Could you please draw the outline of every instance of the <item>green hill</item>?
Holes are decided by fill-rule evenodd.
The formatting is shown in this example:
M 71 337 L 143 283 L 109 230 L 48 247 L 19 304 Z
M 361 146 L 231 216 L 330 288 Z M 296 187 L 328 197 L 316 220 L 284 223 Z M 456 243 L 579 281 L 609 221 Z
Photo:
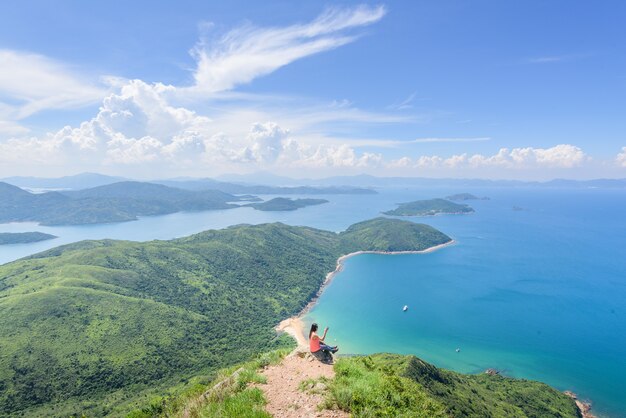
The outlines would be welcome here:
M 354 416 L 399 417 L 464 417 L 481 418 L 485 417 L 520 418 L 542 417 L 547 418 L 581 417 L 580 412 L 571 398 L 543 383 L 488 374 L 466 375 L 438 368 L 415 357 L 389 354 L 378 354 L 364 357 L 342 358 L 335 367 L 336 377 L 330 384 L 326 405 L 352 412 Z
M 300 311 L 317 292 L 327 272 L 332 271 L 339 256 L 350 251 L 387 249 L 408 250 L 422 249 L 449 241 L 449 237 L 427 226 L 396 220 L 378 219 L 358 224 L 339 234 L 305 227 L 294 227 L 281 224 L 244 225 L 205 232 L 177 240 L 140 243 L 121 241 L 87 241 L 56 248 L 0 267 L 0 414 L 63 415 L 85 411 L 90 415 L 102 415 L 123 410 L 134 403 L 143 390 L 173 386 L 192 376 L 211 373 L 219 368 L 245 360 L 278 344 L 273 328 L 279 321 Z M 390 230 L 403 230 L 402 240 L 396 241 Z
M 431 216 L 441 214 L 461 214 L 475 212 L 469 205 L 455 203 L 447 200 L 438 198 L 438 199 L 421 200 L 404 203 L 399 204 L 397 209 L 383 212 L 385 215 L 396 216 Z
M 305 395 L 316 394 L 322 397 L 321 409 L 344 411 L 355 417 L 424 418 L 581 418 L 580 411 L 570 397 L 543 383 L 488 374 L 467 375 L 438 368 L 416 357 L 392 354 L 340 357 L 334 366 L 335 378 L 308 379 L 294 382 Z M 264 366 L 279 363 L 287 351 L 282 350 L 263 354 L 252 361 L 224 370 L 218 378 L 208 384 L 200 384 L 179 393 L 155 399 L 132 412 L 128 418 L 182 417 L 186 416 L 235 418 L 246 417 L 270 418 L 264 407 L 266 400 L 264 394 L 273 390 L 265 385 L 267 379 L 262 375 Z M 293 372 L 285 368 L 284 373 Z M 301 362 L 309 363 L 304 357 Z
M 156 184 L 126 181 L 78 191 L 52 192 L 34 194 L 0 181 L 0 223 L 34 221 L 46 225 L 69 225 L 119 222 L 136 220 L 138 216 L 160 215 L 182 211 L 193 211 L 234 208 L 238 206 L 228 203 L 244 199 L 227 193 L 211 190 L 195 191 L 183 190 Z
M 267 211 L 291 211 L 306 207 L 308 206 L 317 205 L 328 203 L 328 200 L 322 199 L 291 199 L 278 197 L 280 198 L 274 198 L 265 202 L 255 203 L 246 205 L 258 210 Z
M 0 233 L 0 245 L 13 244 L 30 243 L 42 241 L 57 238 L 56 236 L 39 232 L 24 232 L 22 233 Z

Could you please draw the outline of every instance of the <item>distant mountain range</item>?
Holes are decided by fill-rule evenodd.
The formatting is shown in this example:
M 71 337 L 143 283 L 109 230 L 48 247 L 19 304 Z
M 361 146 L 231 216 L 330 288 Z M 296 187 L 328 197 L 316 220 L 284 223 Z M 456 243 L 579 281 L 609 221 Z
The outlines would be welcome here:
M 578 180 L 556 179 L 544 182 L 532 181 L 440 178 L 402 177 L 378 177 L 369 175 L 337 176 L 319 179 L 297 179 L 276 175 L 266 172 L 259 173 L 222 175 L 214 179 L 206 178 L 180 178 L 155 180 L 150 182 L 190 190 L 217 190 L 232 194 L 368 194 L 376 192 L 371 188 L 392 186 L 439 187 L 510 187 L 575 188 L 626 188 L 626 179 L 604 179 Z M 23 188 L 36 189 L 76 190 L 95 187 L 130 180 L 125 178 L 92 173 L 83 173 L 78 175 L 55 178 L 23 177 L 11 177 L 0 180 Z
M 506 180 L 471 179 L 443 178 L 399 177 L 378 177 L 367 175 L 358 175 L 356 176 L 348 176 L 332 177 L 321 179 L 301 179 L 299 183 L 315 186 L 322 186 L 336 184 L 357 187 L 375 188 L 380 187 L 456 187 L 460 188 L 471 187 L 490 188 L 488 187 L 509 188 L 525 187 L 548 188 L 626 188 L 626 179 L 604 179 L 578 180 L 556 179 L 544 182 L 534 181 Z
M 304 185 L 294 186 L 271 186 L 259 184 L 259 180 L 248 183 L 225 182 L 207 178 L 180 178 L 176 179 L 155 180 L 150 182 L 171 187 L 195 191 L 208 190 L 214 190 L 232 194 L 296 194 L 300 195 L 313 194 L 376 194 L 374 190 L 351 186 L 334 185 L 318 187 Z M 79 190 L 132 180 L 126 178 L 92 173 L 82 173 L 77 175 L 55 178 L 25 177 L 11 177 L 0 180 L 19 187 L 37 191 L 42 190 L 55 190 L 59 191 L 70 190 Z M 297 184 L 297 180 L 290 179 L 290 184 Z
M 350 186 L 337 185 L 321 186 L 271 186 L 252 184 L 244 184 L 223 182 L 211 179 L 191 179 L 189 180 L 158 180 L 154 183 L 191 190 L 205 190 L 207 189 L 218 190 L 234 194 L 280 194 L 317 195 L 324 194 L 328 195 L 335 194 L 377 194 L 373 189 Z
M 67 189 L 76 190 L 96 187 L 129 180 L 129 179 L 121 177 L 104 175 L 93 173 L 82 173 L 76 175 L 54 178 L 28 177 L 18 176 L 1 179 L 2 182 L 8 183 L 19 187 L 33 189 Z

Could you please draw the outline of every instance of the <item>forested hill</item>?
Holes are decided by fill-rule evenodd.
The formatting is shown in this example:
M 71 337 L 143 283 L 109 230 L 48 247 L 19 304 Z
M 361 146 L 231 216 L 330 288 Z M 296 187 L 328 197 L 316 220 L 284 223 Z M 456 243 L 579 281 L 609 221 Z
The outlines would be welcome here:
M 228 203 L 248 199 L 213 190 L 195 191 L 183 190 L 156 184 L 129 181 L 111 184 L 78 191 L 54 192 L 34 194 L 0 181 L 0 223 L 34 221 L 46 225 L 67 225 L 118 222 L 134 220 L 139 216 L 158 215 L 186 211 L 234 208 L 238 206 Z
M 122 241 L 87 241 L 56 248 L 26 259 L 0 266 L 0 414 L 39 414 L 45 416 L 65 416 L 81 412 L 96 416 L 127 411 L 144 388 L 166 387 L 194 375 L 206 373 L 243 360 L 276 345 L 273 328 L 279 321 L 300 311 L 318 290 L 327 273 L 333 270 L 339 255 L 356 250 L 420 250 L 450 241 L 446 235 L 427 226 L 398 220 L 378 219 L 358 224 L 339 234 L 305 227 L 294 227 L 281 224 L 245 225 L 209 231 L 176 240 L 141 243 Z M 389 230 L 403 230 L 402 241 L 398 243 Z
M 42 241 L 57 238 L 56 236 L 39 232 L 33 232 L 11 233 L 4 233 L 0 232 L 0 245 L 30 243 Z
M 274 198 L 265 202 L 253 203 L 246 205 L 262 211 L 293 211 L 301 208 L 328 203 L 328 200 L 322 199 L 300 199 L 278 198 Z
M 445 199 L 435 199 L 421 200 L 403 203 L 399 204 L 396 209 L 383 212 L 385 215 L 396 216 L 431 216 L 441 214 L 461 214 L 475 212 L 469 205 L 455 203 Z

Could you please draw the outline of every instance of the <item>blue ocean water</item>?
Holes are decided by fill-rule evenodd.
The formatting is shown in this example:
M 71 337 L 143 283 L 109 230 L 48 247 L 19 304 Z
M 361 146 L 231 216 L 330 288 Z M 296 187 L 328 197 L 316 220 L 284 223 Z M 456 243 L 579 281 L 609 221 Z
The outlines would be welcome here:
M 485 191 L 493 200 L 468 202 L 477 209 L 474 215 L 420 218 L 453 237 L 457 244 L 429 254 L 409 255 L 360 255 L 348 259 L 343 270 L 326 290 L 306 319 L 330 327 L 328 342 L 340 345 L 342 353 L 396 352 L 416 355 L 439 366 L 463 372 L 477 373 L 491 367 L 501 370 L 507 375 L 544 381 L 562 390 L 569 389 L 594 402 L 594 412 L 602 416 L 626 418 L 626 193 L 600 190 L 567 191 L 551 190 L 492 191 Z M 406 303 L 410 310 L 401 312 Z
M 614 190 L 473 189 L 398 188 L 382 189 L 378 195 L 324 196 L 330 203 L 289 212 L 263 212 L 247 208 L 146 217 L 134 222 L 85 226 L 43 227 L 33 224 L 0 224 L 0 232 L 40 231 L 58 235 L 58 239 L 32 244 L 0 246 L 0 264 L 59 245 L 84 239 L 112 238 L 142 241 L 179 237 L 209 229 L 244 223 L 282 222 L 339 231 L 356 222 L 372 218 L 402 202 L 463 192 L 490 196 L 492 200 L 467 202 L 477 210 L 474 214 L 410 219 L 430 224 L 454 238 L 458 243 L 433 253 L 413 255 L 362 255 L 348 259 L 344 269 L 327 289 L 307 319 L 330 326 L 329 341 L 340 344 L 342 353 L 368 353 L 384 351 L 415 354 L 439 366 L 472 373 L 495 367 L 512 376 L 542 380 L 562 390 L 569 389 L 594 402 L 594 410 L 602 416 L 626 418 L 626 192 Z M 409 304 L 409 311 L 403 314 L 401 307 Z

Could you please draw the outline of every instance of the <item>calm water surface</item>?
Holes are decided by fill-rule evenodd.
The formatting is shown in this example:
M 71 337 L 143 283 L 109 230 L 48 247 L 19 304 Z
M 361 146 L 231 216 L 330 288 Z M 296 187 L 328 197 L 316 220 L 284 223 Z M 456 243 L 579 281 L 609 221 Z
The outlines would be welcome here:
M 458 243 L 429 255 L 361 255 L 348 259 L 344 269 L 326 291 L 306 319 L 331 327 L 330 342 L 340 344 L 342 353 L 396 352 L 417 355 L 437 365 L 463 372 L 477 373 L 493 366 L 511 376 L 542 380 L 563 390 L 568 389 L 593 400 L 596 412 L 603 416 L 626 417 L 626 216 L 626 193 L 588 190 L 573 192 L 557 191 L 491 192 L 492 201 L 471 202 L 478 212 L 468 216 L 446 216 L 427 219 L 428 223 L 451 235 Z M 525 209 L 512 211 L 514 205 Z M 406 314 L 401 308 L 410 305 Z

